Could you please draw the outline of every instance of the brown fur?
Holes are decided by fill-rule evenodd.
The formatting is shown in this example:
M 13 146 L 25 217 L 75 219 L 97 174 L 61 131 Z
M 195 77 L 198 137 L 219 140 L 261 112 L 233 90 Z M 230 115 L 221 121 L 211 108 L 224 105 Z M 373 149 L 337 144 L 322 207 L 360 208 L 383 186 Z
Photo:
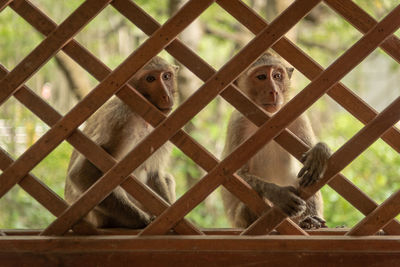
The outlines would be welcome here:
M 152 131 L 152 127 L 118 98 L 114 97 L 107 102 L 94 114 L 89 118 L 83 131 L 86 135 L 112 155 L 118 162 L 139 142 Z M 112 193 L 87 215 L 87 220 L 96 227 L 117 227 L 142 228 L 151 222 L 152 216 L 143 206 L 118 186 Z M 157 56 L 133 77 L 134 87 L 161 110 L 168 113 L 174 104 L 173 98 L 176 86 L 175 72 L 176 68 Z M 171 146 L 167 143 L 156 151 L 155 153 L 133 172 L 136 177 L 151 188 L 167 201 L 171 203 L 175 201 L 175 182 L 172 176 L 163 172 L 168 163 Z M 104 174 L 75 149 L 74 150 L 71 156 L 65 188 L 65 198 L 70 205 L 75 201 L 94 183 Z M 145 79 L 150 76 L 155 78 L 150 82 Z M 170 79 L 165 78 L 171 74 Z
M 305 228 L 320 227 L 324 225 L 323 216 L 323 204 L 320 191 L 306 202 L 299 198 L 297 190 L 299 183 L 297 175 L 301 168 L 301 164 L 285 150 L 273 140 L 267 144 L 240 169 L 238 173 L 245 180 L 269 203 L 277 206 Z M 290 78 L 292 69 L 286 67 L 280 59 L 270 54 L 265 54 L 237 79 L 236 85 L 256 103 L 265 109 L 271 116 L 289 101 Z M 253 134 L 258 128 L 240 113 L 234 110 L 229 122 L 223 157 L 227 156 L 240 144 Z M 330 154 L 329 149 L 324 143 L 318 143 L 305 155 L 303 173 L 300 178 L 300 183 L 311 184 L 319 179 L 326 166 L 326 162 Z M 222 189 L 222 196 L 226 212 L 229 219 L 234 227 L 247 227 L 258 217 L 238 199 L 225 189 Z M 287 128 L 312 147 L 316 143 L 315 136 L 307 116 L 301 116 Z M 279 71 L 280 76 L 273 76 Z M 273 77 L 281 77 L 280 79 Z

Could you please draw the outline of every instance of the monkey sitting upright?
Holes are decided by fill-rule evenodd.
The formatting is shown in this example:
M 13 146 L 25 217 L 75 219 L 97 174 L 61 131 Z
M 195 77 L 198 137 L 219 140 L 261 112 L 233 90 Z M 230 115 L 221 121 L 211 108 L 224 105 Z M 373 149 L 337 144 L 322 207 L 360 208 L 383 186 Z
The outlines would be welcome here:
M 153 128 L 137 114 L 131 111 L 132 110 L 117 97 L 113 97 L 88 119 L 83 132 L 94 141 L 119 161 L 139 143 Z M 98 228 L 118 227 L 135 228 L 143 228 L 151 222 L 152 215 L 137 201 L 124 191 L 121 187 L 117 187 L 114 191 L 87 215 L 87 220 Z M 135 88 L 161 111 L 167 114 L 171 111 L 174 103 L 174 94 L 176 90 L 176 77 L 177 67 L 169 64 L 160 57 L 155 57 L 145 66 L 135 74 L 132 80 Z M 166 143 L 132 173 L 142 182 L 145 183 L 169 203 L 173 203 L 175 199 L 175 182 L 172 176 L 163 172 L 167 165 L 171 149 L 171 143 Z M 67 202 L 71 204 L 84 192 L 104 174 L 75 149 L 71 155 L 65 189 L 65 197 Z
M 303 157 L 304 168 L 299 164 L 296 159 L 273 140 L 268 143 L 237 172 L 264 200 L 278 207 L 303 228 L 307 229 L 325 227 L 325 222 L 323 218 L 323 201 L 320 191 L 306 202 L 299 197 L 296 189 L 299 185 L 299 177 L 301 186 L 309 186 L 318 180 L 326 169 L 326 165 L 331 152 L 325 143 L 316 143 L 316 139 L 308 119 L 304 114 L 291 124 L 288 128 L 291 131 L 312 148 Z M 272 54 L 267 53 L 262 56 L 234 82 L 244 93 L 271 115 L 280 110 L 282 106 L 288 102 L 290 82 L 293 69 L 286 67 L 280 59 Z M 258 128 L 239 112 L 235 110 L 231 116 L 228 126 L 226 140 L 223 154 L 224 158 L 229 154 L 240 144 L 253 134 Z M 222 189 L 222 197 L 226 213 L 233 226 L 246 228 L 258 218 L 247 206 L 225 189 Z

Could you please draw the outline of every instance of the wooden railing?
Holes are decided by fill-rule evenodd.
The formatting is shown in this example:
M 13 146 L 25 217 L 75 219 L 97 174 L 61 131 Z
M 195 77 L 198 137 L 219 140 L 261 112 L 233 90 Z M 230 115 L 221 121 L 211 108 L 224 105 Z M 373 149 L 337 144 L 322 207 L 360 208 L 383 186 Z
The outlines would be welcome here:
M 239 235 L 256 235 L 267 234 L 276 229 L 280 234 L 309 236 L 278 209 L 269 207 L 243 179 L 234 173 L 265 144 L 273 139 L 298 159 L 309 147 L 285 128 L 324 94 L 328 95 L 366 126 L 362 129 L 331 156 L 326 173 L 318 183 L 303 190 L 300 195 L 306 199 L 327 184 L 366 216 L 358 224 L 348 231 L 341 231 L 341 235 L 372 235 L 383 229 L 387 235 L 400 235 L 400 223 L 394 219 L 400 212 L 400 190 L 395 193 L 380 205 L 376 203 L 351 182 L 340 172 L 377 139 L 381 138 L 395 150 L 400 153 L 400 131 L 393 126 L 400 118 L 400 97 L 379 114 L 339 81 L 375 49 L 380 47 L 400 64 L 400 41 L 393 33 L 400 27 L 400 4 L 378 23 L 351 0 L 325 0 L 324 2 L 365 35 L 325 70 L 288 39 L 283 36 L 322 0 L 297 0 L 269 24 L 240 0 L 191 0 L 162 26 L 130 0 L 87 0 L 59 25 L 54 22 L 28 0 L 0 0 L 0 10 L 9 6 L 46 38 L 10 72 L 2 66 L 0 72 L 0 104 L 13 96 L 52 128 L 17 159 L 13 160 L 4 150 L 0 150 L 0 168 L 4 171 L 0 177 L 0 198 L 17 184 L 58 218 L 39 234 L 42 235 L 63 235 L 119 185 L 158 217 L 149 225 L 139 232 L 138 236 L 166 234 L 172 227 L 178 234 L 191 235 L 205 235 L 204 231 L 183 218 L 220 185 L 224 186 L 260 216 L 250 227 L 241 231 Z M 275 115 L 271 118 L 236 88 L 232 81 L 268 48 L 273 49 L 312 81 Z M 178 35 L 215 2 L 256 35 L 251 41 L 217 72 L 190 49 L 177 39 Z M 167 117 L 137 92 L 129 81 L 136 71 L 164 49 L 206 83 Z M 156 128 L 123 159 L 118 162 L 77 128 L 114 94 Z M 260 128 L 257 132 L 221 161 L 189 136 L 181 128 L 188 122 L 219 94 Z M 100 82 L 93 90 L 63 117 L 59 113 L 23 84 L 61 49 Z M 208 173 L 171 206 L 130 174 L 157 149 L 169 140 Z M 150 37 L 113 71 L 73 38 L 109 4 Z M 105 174 L 71 206 L 29 172 L 64 140 L 68 142 Z

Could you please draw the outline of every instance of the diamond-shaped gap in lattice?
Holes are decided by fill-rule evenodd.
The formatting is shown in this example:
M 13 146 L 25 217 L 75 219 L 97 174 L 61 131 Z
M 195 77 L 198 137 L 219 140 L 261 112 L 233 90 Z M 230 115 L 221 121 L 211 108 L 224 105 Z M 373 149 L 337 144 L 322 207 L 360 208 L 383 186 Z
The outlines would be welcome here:
M 59 25 L 62 22 L 81 5 L 84 1 L 84 0 L 62 1 L 55 2 L 43 0 L 33 0 L 32 3 L 35 6 L 43 12 Z
M 228 120 L 232 110 L 231 106 L 221 97 L 217 96 L 214 100 L 209 103 L 205 108 L 194 117 L 185 126 L 189 135 L 193 138 L 210 152 L 217 158 L 220 159 L 222 154 L 226 132 Z
M 227 62 L 255 36 L 226 11 L 217 4 L 214 3 L 206 10 L 188 27 L 184 30 L 180 36 L 181 40 L 189 47 L 195 51 L 209 64 L 216 69 L 220 68 Z M 198 32 L 203 30 L 203 34 Z
M 35 73 L 26 83 L 37 95 L 55 110 L 62 115 L 65 115 L 70 109 L 76 105 L 78 101 L 87 95 L 99 82 L 91 75 L 64 52 L 60 51 Z
M 147 36 L 137 27 L 115 9 L 109 5 L 80 31 L 76 36 L 76 40 L 87 49 L 93 53 L 97 57 L 106 65 L 113 69 L 123 62 L 129 55 L 147 39 Z
M 0 106 L 0 146 L 10 154 L 14 158 L 19 156 L 24 152 L 50 128 L 27 108 L 13 97 Z
M 343 82 L 345 84 L 355 93 L 373 108 L 379 112 L 385 108 L 399 96 L 400 90 L 399 83 L 400 85 L 400 76 L 398 75 L 400 71 L 400 65 L 393 58 L 380 48 L 378 48 L 365 59 L 355 68 L 344 77 Z
M 23 59 L 44 39 L 40 34 L 37 34 L 36 30 L 27 22 L 16 13 L 12 8 L 8 6 L 0 14 L 0 32 L 2 36 L 7 36 L 7 38 L 0 38 L 0 64 L 1 64 L 10 70 L 13 68 Z
M 380 20 L 384 17 L 399 4 L 397 1 L 371 1 L 355 0 L 354 2 L 361 8 L 376 20 Z
M 64 196 L 64 189 L 65 179 L 67 174 L 67 170 L 69 161 L 73 148 L 67 141 L 63 141 L 61 144 L 42 160 L 31 172 L 37 177 L 51 189 L 59 196 L 63 198 Z
M 362 37 L 362 34 L 333 10 L 322 2 L 314 12 L 318 11 L 324 14 L 318 16 L 314 14 L 316 21 L 312 20 L 305 17 L 301 22 L 296 25 L 295 29 L 297 29 L 297 37 L 295 43 L 311 57 L 321 65 L 326 68 Z M 309 40 L 316 40 L 311 44 Z
M 231 224 L 229 222 L 225 213 L 223 203 L 221 197 L 221 186 L 209 195 L 201 202 L 191 211 L 184 217 L 194 223 L 197 227 L 202 228 L 209 228 L 213 229 L 218 228 L 230 228 Z
M 4 197 L 0 198 L 0 212 L 2 215 L 0 222 L 0 229 L 39 229 L 47 227 L 55 218 L 50 212 L 26 192 L 18 185 L 15 185 Z
M 138 0 L 134 0 L 131 2 L 133 2 L 151 16 L 159 23 L 162 24 L 166 22 L 170 17 L 174 15 L 175 14 L 168 14 L 171 13 L 170 9 L 172 4 L 168 3 L 171 1 L 156 1 Z

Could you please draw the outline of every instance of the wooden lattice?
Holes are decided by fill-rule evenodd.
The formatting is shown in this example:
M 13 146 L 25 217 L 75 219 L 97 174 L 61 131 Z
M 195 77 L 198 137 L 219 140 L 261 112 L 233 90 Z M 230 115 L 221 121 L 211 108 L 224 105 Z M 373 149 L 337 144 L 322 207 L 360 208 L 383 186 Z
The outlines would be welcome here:
M 0 168 L 4 171 L 0 177 L 0 197 L 4 196 L 11 188 L 18 184 L 55 216 L 56 220 L 39 234 L 46 236 L 63 235 L 119 185 L 140 202 L 152 213 L 157 216 L 153 222 L 137 234 L 140 241 L 141 236 L 166 234 L 171 228 L 181 235 L 203 235 L 207 233 L 183 218 L 221 184 L 260 216 L 249 228 L 233 233 L 241 236 L 270 234 L 275 228 L 282 235 L 302 235 L 308 237 L 272 237 L 258 247 L 256 241 L 247 243 L 255 248 L 272 246 L 271 239 L 278 246 L 294 250 L 303 245 L 312 250 L 329 251 L 329 244 L 338 249 L 346 250 L 345 242 L 353 242 L 349 247 L 361 247 L 365 244 L 376 251 L 398 251 L 400 245 L 391 238 L 354 239 L 350 236 L 374 235 L 382 228 L 387 235 L 400 235 L 400 223 L 394 219 L 400 212 L 400 191 L 396 192 L 379 206 L 344 176 L 340 172 L 375 141 L 380 137 L 394 149 L 400 153 L 400 131 L 393 126 L 400 118 L 400 97 L 379 114 L 339 81 L 375 49 L 379 46 L 400 64 L 400 40 L 392 34 L 400 27 L 400 4 L 378 23 L 351 0 L 324 0 L 326 4 L 365 35 L 325 70 L 283 36 L 322 0 L 297 0 L 269 24 L 240 0 L 191 0 L 162 26 L 130 0 L 87 0 L 58 26 L 51 19 L 27 0 L 0 0 L 0 11 L 9 6 L 46 38 L 10 72 L 1 65 L 0 78 L 0 104 L 13 96 L 52 128 L 15 161 L 4 150 L 0 150 Z M 268 206 L 235 172 L 265 144 L 273 139 L 298 159 L 310 148 L 285 128 L 324 94 L 328 95 L 365 125 L 361 130 L 331 156 L 326 173 L 318 183 L 303 190 L 300 195 L 305 199 L 327 184 L 366 216 L 349 231 L 337 231 L 335 235 L 345 235 L 350 237 L 314 239 L 283 214 L 279 209 Z M 244 70 L 268 48 L 273 49 L 312 81 L 281 110 L 271 118 L 236 88 L 232 83 L 240 73 Z M 257 36 L 217 72 L 176 38 L 182 31 L 214 2 L 218 4 Z M 137 92 L 129 83 L 130 78 L 153 57 L 164 49 L 206 83 L 167 117 Z M 191 119 L 219 94 L 260 128 L 258 131 L 221 162 L 180 128 Z M 119 163 L 77 128 L 114 94 L 156 128 Z M 61 49 L 100 82 L 88 95 L 63 117 L 23 84 Z M 168 139 L 196 163 L 209 173 L 171 206 L 130 174 Z M 109 4 L 150 37 L 113 71 L 72 38 Z M 71 207 L 29 172 L 64 140 L 68 142 L 84 155 L 105 174 L 74 203 Z M 206 250 L 200 241 L 207 238 L 218 244 L 224 244 L 234 251 L 240 247 L 229 243 L 230 239 L 213 239 L 207 236 L 185 241 L 190 246 Z M 154 242 L 154 250 L 163 246 L 180 247 L 175 236 L 163 242 Z M 152 248 L 151 240 L 142 237 L 143 248 Z M 0 240 L 0 250 L 7 250 L 7 244 Z M 382 247 L 378 244 L 379 240 L 391 241 Z M 130 246 L 139 247 L 138 243 L 131 242 Z M 119 244 L 124 247 L 124 240 L 118 240 Z M 4 238 L 4 242 L 11 240 L 12 236 Z M 244 237 L 240 241 L 252 240 Z M 110 246 L 104 243 L 102 248 Z M 317 248 L 318 240 L 321 247 Z

